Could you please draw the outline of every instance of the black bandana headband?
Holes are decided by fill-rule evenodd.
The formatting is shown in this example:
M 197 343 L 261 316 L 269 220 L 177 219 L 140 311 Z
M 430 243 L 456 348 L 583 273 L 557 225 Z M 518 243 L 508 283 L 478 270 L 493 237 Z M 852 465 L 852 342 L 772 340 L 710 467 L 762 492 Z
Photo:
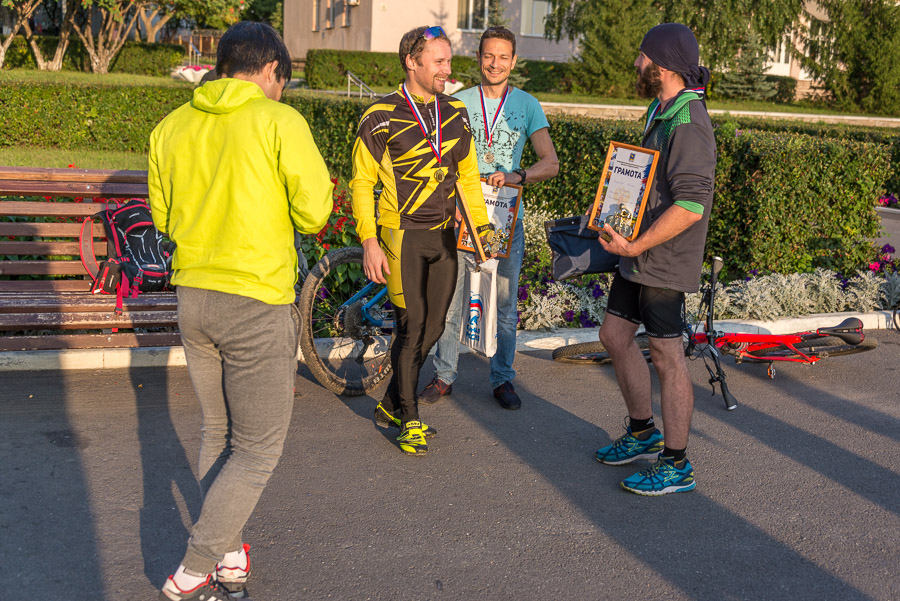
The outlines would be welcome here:
M 691 88 L 705 87 L 710 79 L 710 73 L 707 68 L 699 66 L 699 45 L 692 31 L 683 24 L 675 23 L 667 23 L 653 27 L 645 36 L 641 44 L 640 49 L 653 63 L 661 67 L 680 74 L 684 78 L 686 87 Z

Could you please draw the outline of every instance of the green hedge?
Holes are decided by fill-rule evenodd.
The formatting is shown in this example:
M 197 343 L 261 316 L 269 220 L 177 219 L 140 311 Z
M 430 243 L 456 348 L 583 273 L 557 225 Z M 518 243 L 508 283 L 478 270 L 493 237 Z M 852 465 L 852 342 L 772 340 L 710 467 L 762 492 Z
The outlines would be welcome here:
M 783 273 L 806 272 L 820 267 L 848 274 L 867 264 L 878 254 L 872 241 L 879 233 L 880 221 L 873 204 L 883 191 L 890 169 L 890 148 L 882 144 L 816 137 L 800 134 L 742 130 L 724 125 L 716 130 L 719 159 L 716 180 L 716 197 L 707 246 L 708 252 L 727 255 L 738 272 L 745 273 L 753 269 Z
M 141 42 L 126 41 L 119 53 L 110 65 L 110 72 L 163 76 L 168 76 L 172 70 L 183 62 L 185 51 L 182 46 L 169 44 L 149 44 Z M 24 37 L 17 36 L 9 48 L 3 65 L 3 69 L 37 69 L 37 64 L 30 47 Z M 77 37 L 73 36 L 70 40 L 62 65 L 63 70 L 89 72 L 90 68 L 90 59 L 85 47 Z M 36 42 L 46 60 L 52 58 L 58 43 L 58 36 L 36 36 Z
M 732 123 L 740 129 L 804 134 L 809 136 L 880 144 L 890 147 L 891 163 L 895 166 L 900 166 L 900 129 L 872 127 L 847 124 L 834 124 L 754 118 L 725 116 L 714 118 L 714 122 L 723 124 Z M 892 169 L 885 183 L 885 189 L 889 192 L 900 193 L 900 170 Z
M 397 53 L 335 50 L 309 50 L 306 57 L 305 72 L 307 82 L 312 89 L 343 89 L 347 86 L 346 71 L 350 71 L 370 86 L 397 86 L 405 77 Z M 529 92 L 565 92 L 571 89 L 571 73 L 568 63 L 528 60 L 522 62 L 521 68 L 517 68 L 516 72 L 528 80 L 522 88 Z M 452 60 L 453 77 L 460 80 L 467 86 L 476 85 L 480 80 L 478 64 L 474 57 L 455 55 Z
M 796 95 L 797 79 L 788 76 L 766 75 L 767 81 L 773 82 L 776 87 L 776 95 L 771 99 L 773 102 L 786 104 L 793 103 Z
M 60 84 L 34 84 L 5 82 L 0 88 L 0 112 L 4 117 L 4 127 L 0 128 L 0 146 L 25 145 L 77 150 L 81 148 L 141 152 L 147 151 L 150 132 L 165 115 L 190 99 L 191 89 L 184 87 L 115 86 Z
M 820 267 L 848 273 L 871 261 L 878 253 L 870 240 L 877 236 L 880 222 L 873 205 L 883 190 L 890 171 L 891 148 L 883 144 L 842 139 L 820 138 L 801 134 L 743 130 L 732 124 L 715 127 L 718 152 L 715 201 L 706 252 L 726 256 L 733 273 L 746 273 L 753 269 L 784 273 L 803 272 Z M 640 124 L 630 121 L 607 121 L 576 117 L 551 116 L 551 131 L 562 168 L 558 177 L 526 188 L 528 200 L 557 214 L 576 214 L 585 212 L 594 199 L 608 145 L 611 140 L 638 144 L 641 133 Z M 526 166 L 537 160 L 529 144 L 521 160 Z
M 737 273 L 757 269 L 786 273 L 824 267 L 847 273 L 867 263 L 877 253 L 868 239 L 876 237 L 879 221 L 873 207 L 890 176 L 891 155 L 896 153 L 896 138 L 883 131 L 859 131 L 841 127 L 792 125 L 793 130 L 808 127 L 812 136 L 800 131 L 764 131 L 770 122 L 715 121 L 719 156 L 716 178 L 716 201 L 709 235 L 708 252 L 728 255 L 729 264 Z M 160 118 L 189 99 L 191 89 L 142 86 L 19 84 L 0 85 L 0 109 L 7 123 L 0 130 L 0 145 L 31 145 L 72 149 L 93 148 L 146 152 L 149 134 Z M 609 141 L 638 143 L 641 131 L 638 122 L 598 120 L 580 117 L 550 116 L 551 132 L 562 167 L 559 177 L 525 189 L 530 206 L 546 208 L 558 214 L 579 214 L 593 201 Z M 351 174 L 351 155 L 357 124 L 367 101 L 331 98 L 309 93 L 289 93 L 284 100 L 307 118 L 315 139 L 332 173 L 347 182 Z M 536 160 L 528 144 L 522 162 L 527 166 Z

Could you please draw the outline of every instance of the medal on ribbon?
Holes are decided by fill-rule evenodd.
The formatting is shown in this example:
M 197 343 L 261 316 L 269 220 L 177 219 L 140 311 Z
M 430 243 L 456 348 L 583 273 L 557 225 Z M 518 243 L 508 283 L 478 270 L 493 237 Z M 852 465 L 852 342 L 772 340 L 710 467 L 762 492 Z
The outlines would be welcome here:
M 424 121 L 415 103 L 408 92 L 404 83 L 400 86 L 405 99 L 413 114 L 425 139 L 437 160 L 437 168 L 434 174 L 435 180 L 439 183 L 444 181 L 446 173 L 441 169 L 442 127 L 442 123 L 441 110 L 436 93 L 434 96 L 435 114 L 435 129 L 434 134 L 435 142 L 433 142 L 425 127 Z
M 510 91 L 510 86 L 507 87 L 489 127 L 488 123 L 487 114 L 482 87 L 479 84 L 479 91 L 488 150 L 483 154 L 483 161 L 488 164 L 493 164 L 496 158 L 494 154 L 490 149 L 492 142 L 492 138 L 497 122 Z

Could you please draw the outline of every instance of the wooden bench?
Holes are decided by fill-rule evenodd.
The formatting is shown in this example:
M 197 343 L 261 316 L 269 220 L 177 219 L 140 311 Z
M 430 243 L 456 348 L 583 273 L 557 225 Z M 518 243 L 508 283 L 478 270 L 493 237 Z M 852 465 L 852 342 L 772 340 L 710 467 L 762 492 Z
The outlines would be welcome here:
M 90 295 L 91 278 L 83 267 L 79 253 L 79 240 L 83 219 L 105 209 L 105 199 L 147 198 L 147 172 L 70 169 L 51 169 L 0 167 L 0 351 L 49 349 L 169 346 L 182 344 L 177 330 L 177 307 L 174 292 L 142 293 L 136 298 L 124 299 L 122 314 L 115 313 L 116 295 Z M 99 258 L 107 255 L 106 237 L 102 224 L 94 223 L 94 251 Z

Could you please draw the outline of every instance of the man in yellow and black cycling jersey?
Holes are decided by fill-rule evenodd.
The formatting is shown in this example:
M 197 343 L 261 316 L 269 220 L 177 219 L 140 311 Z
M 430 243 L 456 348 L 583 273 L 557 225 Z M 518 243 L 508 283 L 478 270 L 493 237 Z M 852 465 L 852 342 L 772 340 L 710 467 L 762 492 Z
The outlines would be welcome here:
M 352 207 L 364 253 L 364 271 L 369 280 L 387 284 L 396 322 L 391 354 L 393 373 L 385 397 L 375 410 L 376 424 L 400 427 L 399 446 L 407 454 L 421 455 L 427 451 L 426 436 L 436 432 L 419 420 L 416 392 L 422 362 L 443 331 L 445 318 L 455 287 L 457 268 L 456 238 L 454 231 L 458 185 L 464 190 L 477 233 L 489 244 L 492 234 L 483 197 L 476 154 L 466 110 L 463 103 L 441 93 L 450 74 L 452 53 L 449 39 L 440 27 L 418 27 L 403 35 L 398 54 L 407 77 L 397 90 L 373 103 L 362 116 L 353 151 Z M 379 178 L 383 185 L 377 222 L 373 189 Z

